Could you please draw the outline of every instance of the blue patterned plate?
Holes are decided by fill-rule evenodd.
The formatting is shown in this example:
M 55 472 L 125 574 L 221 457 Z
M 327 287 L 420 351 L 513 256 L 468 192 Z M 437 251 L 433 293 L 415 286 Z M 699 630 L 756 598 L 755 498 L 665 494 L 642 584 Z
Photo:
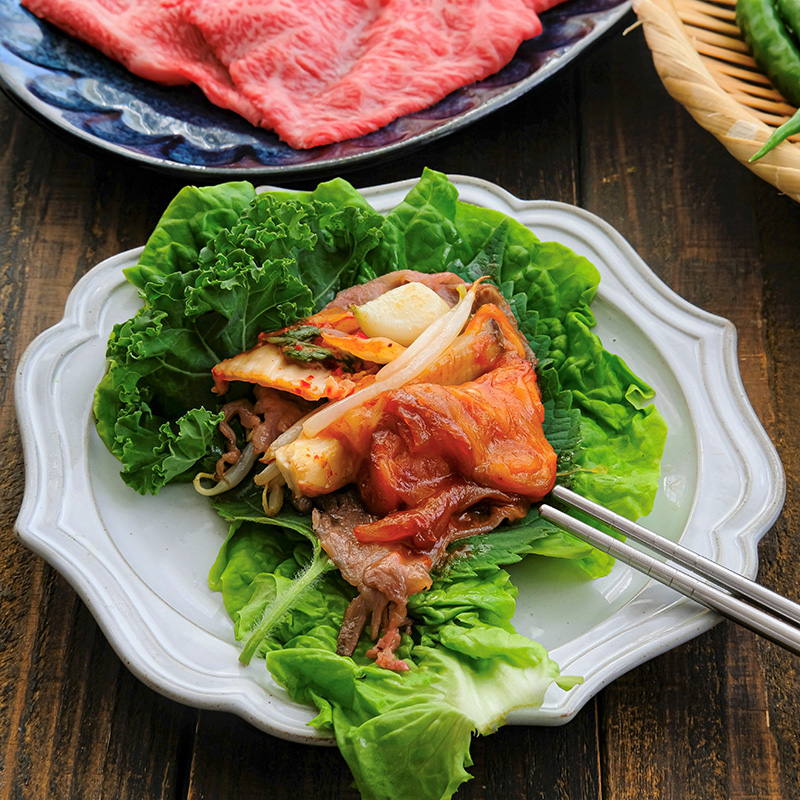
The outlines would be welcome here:
M 0 0 L 0 86 L 15 100 L 40 119 L 105 150 L 151 167 L 186 174 L 233 177 L 280 175 L 282 179 L 343 170 L 378 158 L 386 158 L 453 132 L 508 103 L 558 71 L 619 21 L 630 8 L 630 0 L 571 0 L 542 15 L 543 34 L 522 44 L 512 62 L 494 76 L 456 91 L 428 109 L 401 117 L 378 131 L 358 138 L 307 150 L 294 150 L 268 131 L 254 127 L 233 113 L 212 106 L 195 87 L 164 87 L 136 77 L 98 52 L 34 17 L 15 0 Z

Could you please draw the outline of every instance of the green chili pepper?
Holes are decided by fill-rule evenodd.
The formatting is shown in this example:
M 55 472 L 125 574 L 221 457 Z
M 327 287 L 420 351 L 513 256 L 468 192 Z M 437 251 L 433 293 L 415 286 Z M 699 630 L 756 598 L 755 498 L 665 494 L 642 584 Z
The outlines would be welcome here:
M 755 61 L 766 73 L 773 84 L 787 100 L 796 106 L 800 106 L 800 51 L 793 41 L 780 16 L 772 0 L 737 0 L 736 9 L 736 21 L 752 51 Z
M 748 160 L 753 162 L 759 159 L 783 141 L 790 136 L 800 133 L 800 109 L 789 120 L 774 131 L 761 149 Z
M 797 0 L 775 0 L 775 5 L 779 16 L 784 23 L 795 43 L 798 44 L 798 31 L 800 31 L 800 2 Z

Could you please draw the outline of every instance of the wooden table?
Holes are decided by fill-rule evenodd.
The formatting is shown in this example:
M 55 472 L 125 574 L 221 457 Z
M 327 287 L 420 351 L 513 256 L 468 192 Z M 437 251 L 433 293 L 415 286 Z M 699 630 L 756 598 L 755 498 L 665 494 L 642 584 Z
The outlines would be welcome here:
M 23 461 L 12 399 L 13 372 L 33 336 L 60 319 L 68 292 L 80 276 L 103 258 L 141 243 L 182 182 L 61 142 L 0 96 L 0 319 L 1 421 L 6 460 L 0 468 L 3 561 L 0 566 L 0 800 L 67 798 L 232 800 L 236 798 L 356 798 L 346 766 L 336 750 L 291 744 L 260 732 L 233 716 L 194 710 L 168 700 L 145 687 L 126 670 L 67 581 L 16 541 L 12 531 L 23 493 Z M 487 120 L 394 161 L 347 174 L 355 187 L 418 176 L 424 166 L 489 179 L 523 198 L 545 198 L 578 204 L 615 225 L 665 282 L 693 304 L 732 320 L 739 330 L 739 363 L 748 395 L 781 454 L 789 480 L 785 512 L 760 545 L 760 581 L 783 593 L 800 596 L 800 490 L 794 478 L 800 468 L 800 207 L 740 166 L 668 96 L 657 78 L 640 30 L 623 35 L 623 25 L 568 70 Z M 461 789 L 458 798 L 756 798 L 800 798 L 800 660 L 730 624 L 725 624 L 626 674 L 598 695 L 568 726 L 553 728 L 508 727 L 473 744 L 474 779 Z

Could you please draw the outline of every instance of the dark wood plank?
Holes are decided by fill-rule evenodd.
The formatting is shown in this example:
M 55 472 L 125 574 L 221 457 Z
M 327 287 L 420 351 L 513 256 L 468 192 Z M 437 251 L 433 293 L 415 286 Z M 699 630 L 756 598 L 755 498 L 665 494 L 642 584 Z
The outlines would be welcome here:
M 359 798 L 346 764 L 335 748 L 307 746 L 286 742 L 256 730 L 231 715 L 202 712 L 198 721 L 188 800 L 223 797 L 239 800 L 261 797 L 265 787 L 269 788 L 269 797 L 281 800 L 299 796 L 316 800 Z M 572 798 L 576 800 L 591 800 L 599 796 L 599 772 L 594 704 L 590 705 L 570 726 L 551 728 L 507 727 L 490 736 L 474 739 L 471 751 L 474 764 L 470 771 L 473 777 L 456 795 L 463 800 L 483 798 Z
M 13 410 L 13 372 L 22 352 L 35 335 L 61 318 L 68 292 L 80 276 L 97 261 L 143 241 L 167 199 L 139 206 L 140 198 L 175 191 L 151 174 L 121 170 L 117 163 L 97 161 L 61 143 L 14 110 L 5 98 L 0 97 L 0 127 L 9 134 L 0 165 L 3 209 L 0 243 L 0 362 L 2 366 L 0 421 L 6 455 L 0 468 L 0 527 L 4 556 L 0 564 L 0 687 L 0 798 L 176 797 L 183 781 L 176 753 L 186 749 L 187 729 L 191 738 L 195 711 L 163 699 L 137 681 L 121 664 L 82 602 L 63 579 L 13 538 L 12 529 L 23 491 L 22 453 Z
M 797 389 L 800 385 L 800 358 L 797 353 L 800 342 L 800 271 L 797 266 L 800 249 L 800 206 L 786 202 L 767 187 L 758 186 L 754 204 L 760 234 L 757 244 L 763 267 L 766 306 L 763 320 L 775 416 L 772 433 L 783 462 L 787 478 L 787 496 L 784 510 L 774 529 L 764 540 L 760 548 L 761 562 L 759 577 L 766 585 L 800 601 L 800 562 L 797 543 L 800 526 L 800 486 L 796 477 L 800 472 L 800 440 L 797 423 L 800 406 Z M 758 643 L 765 672 L 764 678 L 767 700 L 763 711 L 775 739 L 777 750 L 776 765 L 785 797 L 800 796 L 800 696 L 795 688 L 800 677 L 800 662 L 780 649 L 765 643 Z
M 760 183 L 677 105 L 663 104 L 664 89 L 653 89 L 653 69 L 630 70 L 630 62 L 642 63 L 637 54 L 645 46 L 634 32 L 610 60 L 594 58 L 588 66 L 583 105 L 592 126 L 584 131 L 586 159 L 591 162 L 582 194 L 582 203 L 614 223 L 662 278 L 688 300 L 737 324 L 741 374 L 753 406 L 768 431 L 775 433 L 775 408 L 772 397 L 764 318 L 774 299 L 765 292 L 764 279 L 767 268 L 759 253 L 758 232 L 781 224 L 787 237 L 781 240 L 786 253 L 798 252 L 797 206 Z M 770 719 L 769 675 L 775 671 L 766 661 L 776 658 L 785 667 L 790 658 L 731 625 L 727 624 L 617 680 L 602 696 L 604 787 L 613 797 L 774 798 L 790 796 L 797 791 L 796 763 L 780 750 Z M 798 742 L 797 713 L 792 727 L 784 716 L 784 741 Z M 760 220 L 755 210 L 762 203 L 770 209 Z M 780 526 L 766 538 L 772 543 L 781 535 Z M 798 300 L 796 289 L 784 297 Z
M 202 711 L 198 720 L 187 800 L 203 800 L 207 798 L 229 798 L 233 800 L 253 800 L 267 796 L 276 800 L 302 797 L 326 799 L 356 800 L 360 795 L 352 786 L 352 777 L 343 759 L 335 747 L 303 745 L 285 741 L 257 730 L 232 715 Z
M 478 739 L 473 746 L 474 780 L 464 786 L 457 796 L 466 800 L 474 798 L 517 798 L 521 800 L 552 798 L 560 800 L 593 800 L 601 796 L 601 773 L 597 741 L 598 729 L 597 704 L 593 701 L 584 708 L 575 720 L 565 726 L 551 727 L 505 727 L 490 737 Z

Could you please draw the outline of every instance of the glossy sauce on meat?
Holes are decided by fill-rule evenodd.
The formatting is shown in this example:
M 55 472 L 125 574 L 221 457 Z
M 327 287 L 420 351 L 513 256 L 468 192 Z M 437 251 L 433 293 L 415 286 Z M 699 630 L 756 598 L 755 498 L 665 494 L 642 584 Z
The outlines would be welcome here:
M 553 487 L 556 475 L 556 455 L 542 431 L 544 413 L 532 364 L 515 353 L 507 353 L 495 368 L 475 380 L 454 387 L 422 382 L 380 395 L 371 405 L 328 429 L 327 433 L 342 439 L 361 464 L 356 484 L 365 507 L 381 519 L 355 528 L 355 536 L 362 541 L 403 541 L 422 552 L 438 552 L 455 538 L 483 530 L 490 509 L 506 509 L 510 519 L 522 516 L 532 502 L 542 499 Z

